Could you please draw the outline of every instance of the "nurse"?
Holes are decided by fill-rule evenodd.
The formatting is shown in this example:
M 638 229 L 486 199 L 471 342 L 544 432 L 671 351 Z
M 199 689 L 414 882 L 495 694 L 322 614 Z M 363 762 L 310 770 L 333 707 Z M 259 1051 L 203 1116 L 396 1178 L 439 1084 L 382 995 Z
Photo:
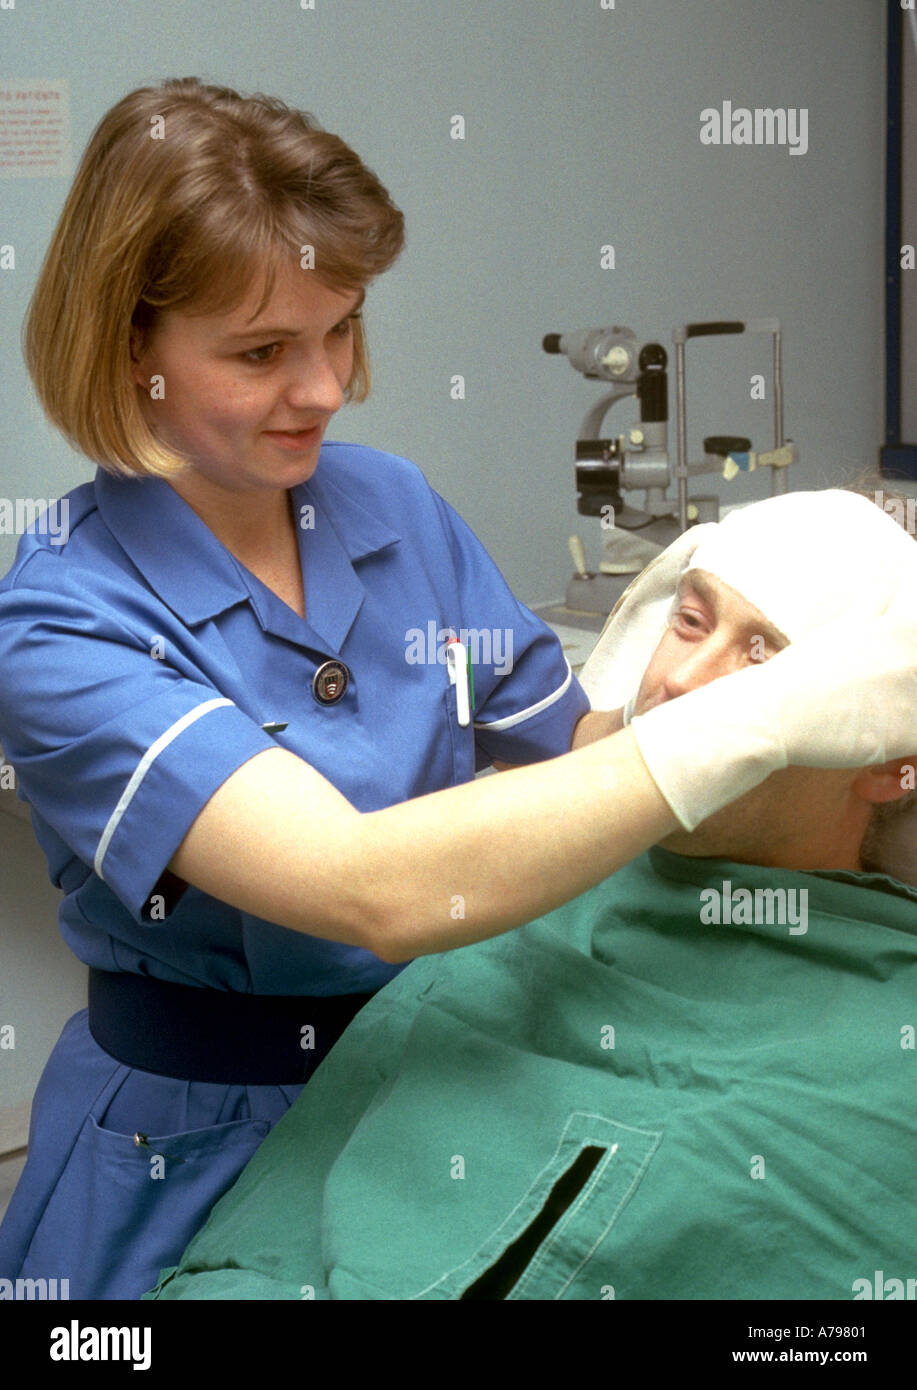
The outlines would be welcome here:
M 99 469 L 60 503 L 66 529 L 33 526 L 0 588 L 0 734 L 58 887 L 62 935 L 90 969 L 89 1006 L 67 1023 L 35 1092 L 28 1160 L 0 1232 L 0 1276 L 69 1279 L 71 1298 L 136 1298 L 182 1251 L 355 1013 L 413 957 L 488 938 L 543 914 L 599 882 L 680 824 L 689 827 L 789 761 L 861 767 L 864 747 L 835 732 L 874 685 L 914 687 L 915 637 L 894 623 L 826 677 L 824 651 L 786 653 L 622 727 L 621 712 L 592 712 L 552 633 L 514 598 L 479 542 L 411 462 L 373 449 L 324 439 L 341 404 L 365 399 L 370 381 L 360 315 L 367 287 L 402 250 L 402 214 L 349 147 L 296 110 L 186 78 L 130 93 L 105 116 L 89 142 L 40 275 L 26 326 L 26 363 L 47 416 Z M 907 753 L 909 729 L 882 728 L 884 756 Z M 809 715 L 833 677 L 833 717 L 827 729 Z M 492 763 L 516 771 L 474 783 L 474 771 Z M 722 689 L 744 680 L 741 696 L 724 708 Z

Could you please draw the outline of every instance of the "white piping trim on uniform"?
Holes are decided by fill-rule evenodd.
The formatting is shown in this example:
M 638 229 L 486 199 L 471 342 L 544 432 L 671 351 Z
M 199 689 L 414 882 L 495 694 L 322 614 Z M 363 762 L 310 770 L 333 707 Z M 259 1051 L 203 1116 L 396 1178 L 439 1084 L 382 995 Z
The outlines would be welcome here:
M 227 698 L 218 698 L 200 704 L 184 715 L 164 732 L 148 749 L 138 764 L 106 826 L 98 846 L 94 860 L 94 872 L 102 879 L 102 866 L 107 850 L 120 822 L 139 788 L 147 772 L 157 757 L 174 739 L 199 718 L 217 707 L 234 705 L 232 701 Z
M 492 731 L 501 731 L 515 726 L 536 715 L 553 704 L 562 697 L 569 687 L 572 680 L 572 671 L 569 661 L 565 656 L 565 662 L 567 669 L 567 675 L 565 681 L 555 692 L 533 705 L 513 715 L 491 722 L 474 721 L 474 728 Z

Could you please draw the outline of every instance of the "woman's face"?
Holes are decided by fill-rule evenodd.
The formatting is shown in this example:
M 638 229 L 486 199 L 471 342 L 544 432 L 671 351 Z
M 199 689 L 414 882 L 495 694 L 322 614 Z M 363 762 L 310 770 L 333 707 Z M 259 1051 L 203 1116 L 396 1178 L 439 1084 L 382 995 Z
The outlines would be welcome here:
M 353 368 L 353 318 L 363 301 L 364 291 L 344 294 L 323 287 L 312 271 L 281 265 L 273 296 L 254 322 L 248 322 L 258 305 L 263 285 L 257 283 L 244 303 L 230 314 L 195 317 L 179 311 L 165 311 L 145 343 L 132 336 L 132 375 L 140 387 L 141 408 L 155 436 L 190 460 L 193 468 L 213 485 L 235 492 L 288 488 L 309 478 L 317 465 L 319 449 L 328 422 L 341 405 Z M 290 433 L 308 431 L 299 439 L 290 439 Z

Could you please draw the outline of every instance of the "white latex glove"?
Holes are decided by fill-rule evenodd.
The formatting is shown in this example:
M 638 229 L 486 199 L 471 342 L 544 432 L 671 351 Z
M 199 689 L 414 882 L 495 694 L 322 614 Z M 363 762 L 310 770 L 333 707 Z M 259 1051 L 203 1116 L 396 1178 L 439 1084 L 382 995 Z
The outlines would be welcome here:
M 897 599 L 882 617 L 852 614 L 785 648 L 769 660 L 716 680 L 634 718 L 631 725 L 643 759 L 666 800 L 687 831 L 764 780 L 772 772 L 791 765 L 852 769 L 879 764 L 917 752 L 917 596 L 910 592 Z

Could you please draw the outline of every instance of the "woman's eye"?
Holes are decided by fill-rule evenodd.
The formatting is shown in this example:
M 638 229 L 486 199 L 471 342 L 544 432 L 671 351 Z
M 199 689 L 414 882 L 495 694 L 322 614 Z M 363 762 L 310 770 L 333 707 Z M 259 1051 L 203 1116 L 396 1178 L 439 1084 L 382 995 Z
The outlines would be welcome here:
M 261 364 L 265 364 L 273 360 L 273 356 L 269 357 L 259 357 L 258 354 L 271 352 L 273 355 L 273 350 L 280 345 L 276 343 L 272 343 L 267 345 L 250 350 L 242 354 L 244 360 L 255 365 Z
M 275 360 L 275 350 L 283 345 L 279 343 L 271 343 L 254 349 L 248 350 L 242 354 L 243 360 L 253 365 L 267 364 Z M 349 316 L 331 330 L 331 334 L 338 338 L 347 338 L 352 332 L 353 321 L 362 318 L 361 312 Z
M 348 336 L 352 331 L 352 326 L 354 321 L 362 317 L 359 312 L 349 316 L 345 319 L 333 330 L 336 335 L 342 337 Z

